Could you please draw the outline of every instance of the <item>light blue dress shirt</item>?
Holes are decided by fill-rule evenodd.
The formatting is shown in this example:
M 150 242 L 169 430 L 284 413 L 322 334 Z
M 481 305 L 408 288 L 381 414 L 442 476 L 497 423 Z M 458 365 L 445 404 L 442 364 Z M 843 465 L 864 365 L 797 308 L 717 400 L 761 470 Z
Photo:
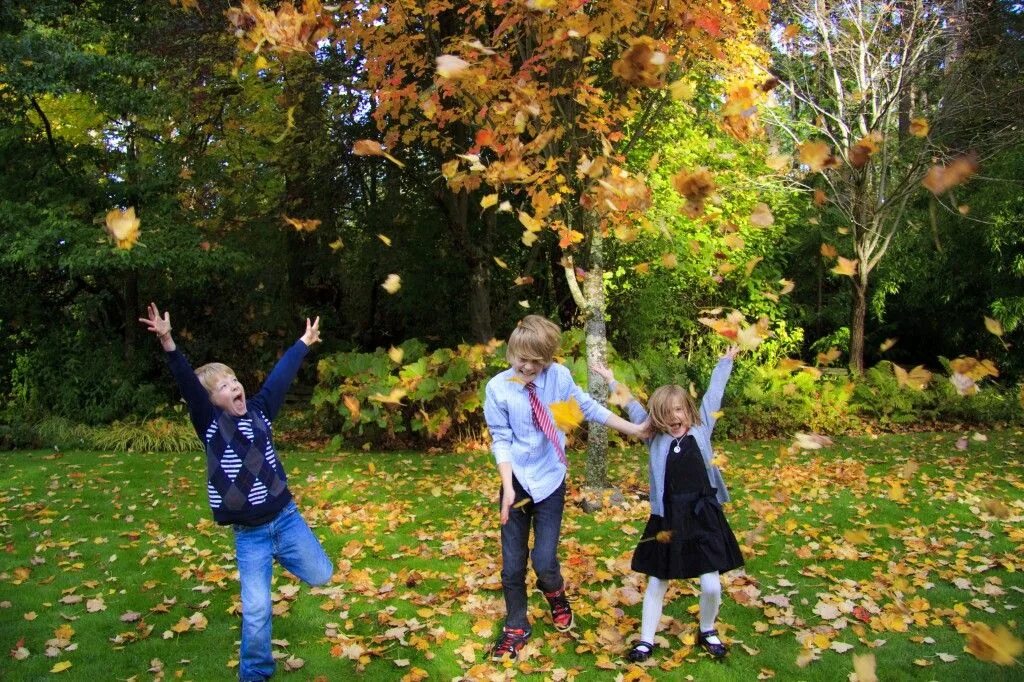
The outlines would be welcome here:
M 497 463 L 511 462 L 513 474 L 535 503 L 542 501 L 556 490 L 565 478 L 566 470 L 552 444 L 534 422 L 527 391 L 522 383 L 515 379 L 515 369 L 509 368 L 492 378 L 485 388 L 484 416 L 493 441 L 491 448 Z M 575 398 L 587 420 L 606 423 L 612 413 L 575 384 L 569 370 L 561 364 L 553 363 L 534 378 L 537 396 L 544 405 Z M 559 443 L 564 450 L 565 435 L 559 430 Z

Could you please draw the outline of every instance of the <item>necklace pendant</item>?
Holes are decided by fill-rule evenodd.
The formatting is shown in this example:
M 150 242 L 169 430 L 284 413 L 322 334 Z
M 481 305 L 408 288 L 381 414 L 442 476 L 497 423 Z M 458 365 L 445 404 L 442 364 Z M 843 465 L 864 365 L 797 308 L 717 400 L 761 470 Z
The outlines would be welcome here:
M 675 445 L 674 450 L 673 448 L 674 453 L 679 453 L 681 450 L 679 444 Z

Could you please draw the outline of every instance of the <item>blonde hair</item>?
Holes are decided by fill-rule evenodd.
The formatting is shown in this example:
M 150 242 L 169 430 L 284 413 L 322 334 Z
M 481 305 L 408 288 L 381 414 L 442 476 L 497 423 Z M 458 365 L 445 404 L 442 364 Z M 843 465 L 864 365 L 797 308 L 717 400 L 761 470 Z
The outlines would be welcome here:
M 510 361 L 514 358 L 522 360 L 540 360 L 546 363 L 550 363 L 559 348 L 561 339 L 561 331 L 558 326 L 549 320 L 539 315 L 528 315 L 519 322 L 509 337 L 506 356 Z
M 669 432 L 669 423 L 672 419 L 671 412 L 676 401 L 682 405 L 691 426 L 700 425 L 701 421 L 698 410 L 692 397 L 686 389 L 676 384 L 662 386 L 656 389 L 648 401 L 648 410 L 653 425 L 660 431 Z
M 237 378 L 235 372 L 225 364 L 216 362 L 205 364 L 195 370 L 195 374 L 208 393 L 213 393 L 220 379 L 225 376 Z

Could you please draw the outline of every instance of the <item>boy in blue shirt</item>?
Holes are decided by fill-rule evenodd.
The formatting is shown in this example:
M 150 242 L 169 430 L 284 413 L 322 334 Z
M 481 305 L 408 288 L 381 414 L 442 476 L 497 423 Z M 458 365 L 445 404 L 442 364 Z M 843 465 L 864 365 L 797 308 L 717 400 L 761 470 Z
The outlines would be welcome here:
M 172 373 L 187 404 L 193 426 L 204 446 L 207 463 L 207 494 L 214 518 L 219 525 L 231 525 L 234 533 L 242 603 L 242 626 L 239 671 L 240 682 L 267 680 L 276 670 L 271 648 L 271 581 L 273 560 L 310 585 L 326 584 L 333 572 L 332 563 L 299 512 L 287 485 L 286 474 L 272 443 L 271 422 L 281 408 L 286 393 L 311 345 L 319 341 L 319 316 L 312 324 L 307 317 L 305 334 L 281 357 L 257 394 L 249 400 L 231 368 L 219 363 L 209 363 L 194 371 L 172 338 L 169 312 L 162 315 L 152 302 L 141 322 L 158 337 Z
M 560 328 L 539 315 L 529 315 L 519 322 L 508 341 L 507 358 L 511 367 L 492 378 L 486 386 L 484 413 L 502 483 L 500 510 L 502 557 L 501 577 L 506 609 L 505 625 L 491 652 L 492 660 L 515 659 L 531 634 L 527 613 L 526 577 L 531 524 L 534 529 L 533 565 L 539 587 L 548 601 L 556 630 L 567 631 L 573 626 L 573 614 L 567 599 L 557 554 L 566 489 L 567 462 L 564 449 L 565 435 L 556 429 L 548 405 L 574 398 L 587 420 L 599 422 L 625 434 L 641 437 L 647 432 L 647 424 L 634 424 L 610 412 L 577 386 L 567 368 L 552 361 L 560 345 Z

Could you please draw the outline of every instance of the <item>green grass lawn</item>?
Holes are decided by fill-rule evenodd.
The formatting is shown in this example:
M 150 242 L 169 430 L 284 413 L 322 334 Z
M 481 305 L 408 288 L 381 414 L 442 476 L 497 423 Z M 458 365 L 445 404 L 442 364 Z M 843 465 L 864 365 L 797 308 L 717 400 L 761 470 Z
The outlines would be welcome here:
M 638 627 L 644 578 L 629 571 L 629 559 L 648 514 L 645 451 L 614 451 L 609 474 L 627 502 L 588 516 L 578 508 L 578 489 L 567 508 L 560 554 L 578 618 L 571 634 L 555 633 L 538 592 L 530 596 L 534 636 L 517 666 L 492 665 L 485 656 L 504 612 L 500 589 L 496 471 L 489 453 L 283 453 L 298 504 L 337 565 L 333 581 L 320 589 L 301 586 L 278 569 L 275 575 L 275 649 L 280 653 L 278 676 L 287 679 L 546 679 L 847 680 L 855 654 L 874 653 L 880 680 L 1022 680 L 1024 667 L 983 662 L 964 649 L 981 622 L 1021 637 L 1024 595 L 1024 432 L 986 432 L 987 440 L 973 439 L 974 431 L 845 438 L 822 450 L 787 454 L 779 441 L 719 444 L 733 500 L 725 509 L 747 557 L 747 570 L 727 574 L 720 626 L 733 651 L 721 664 L 692 647 L 697 600 L 696 581 L 681 582 L 670 590 L 656 656 L 641 668 L 625 663 L 624 654 Z M 180 456 L 91 452 L 0 452 L 0 638 L 2 679 L 150 680 L 160 676 L 202 681 L 235 678 L 239 624 L 231 533 L 212 523 L 204 492 L 204 458 L 198 453 Z M 573 453 L 574 472 L 582 472 L 582 453 Z M 966 434 L 966 450 L 955 445 Z

